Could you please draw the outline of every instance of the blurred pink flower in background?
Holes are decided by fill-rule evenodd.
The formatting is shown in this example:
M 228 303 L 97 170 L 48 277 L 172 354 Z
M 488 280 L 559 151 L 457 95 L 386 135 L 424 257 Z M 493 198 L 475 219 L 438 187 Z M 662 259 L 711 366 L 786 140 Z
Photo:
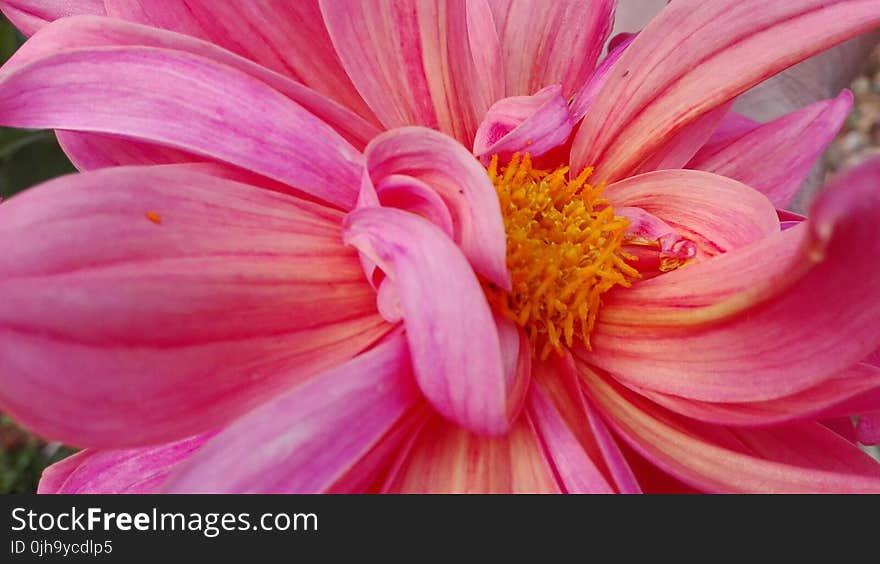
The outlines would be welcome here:
M 0 205 L 0 232 L 12 244 L 0 259 L 0 406 L 36 433 L 86 448 L 45 473 L 40 491 L 423 492 L 880 491 L 880 465 L 853 444 L 876 442 L 880 407 L 878 293 L 880 281 L 880 163 L 869 163 L 839 178 L 813 203 L 808 219 L 783 211 L 843 121 L 853 100 L 846 91 L 761 125 L 729 109 L 735 98 L 771 75 L 880 24 L 880 1 L 673 2 L 635 37 L 622 37 L 600 58 L 612 26 L 613 2 L 185 2 L 116 0 L 60 3 L 6 0 L 2 10 L 32 37 L 0 71 L 0 124 L 53 129 L 81 174 L 46 183 Z

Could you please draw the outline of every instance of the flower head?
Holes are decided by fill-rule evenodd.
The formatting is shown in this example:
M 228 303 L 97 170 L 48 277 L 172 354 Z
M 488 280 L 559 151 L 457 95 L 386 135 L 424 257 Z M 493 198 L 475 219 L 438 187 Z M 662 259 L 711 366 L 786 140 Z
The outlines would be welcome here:
M 847 439 L 875 440 L 880 384 L 878 311 L 880 164 L 870 163 L 837 180 L 813 205 L 809 219 L 776 210 L 785 206 L 850 109 L 849 92 L 762 125 L 729 110 L 736 96 L 778 71 L 880 23 L 880 2 L 806 0 L 769 6 L 756 0 L 672 3 L 637 36 L 623 39 L 599 62 L 612 23 L 613 3 L 605 0 L 552 2 L 82 2 L 82 16 L 64 18 L 53 1 L 6 0 L 0 6 L 34 37 L 0 70 L 0 124 L 52 128 L 82 173 L 48 183 L 0 205 L 0 232 L 17 243 L 0 258 L 0 406 L 38 433 L 89 448 L 48 470 L 41 491 L 453 491 L 626 492 L 679 489 L 710 491 L 880 491 L 880 466 Z M 258 28 L 266 41 L 244 42 L 237 31 Z

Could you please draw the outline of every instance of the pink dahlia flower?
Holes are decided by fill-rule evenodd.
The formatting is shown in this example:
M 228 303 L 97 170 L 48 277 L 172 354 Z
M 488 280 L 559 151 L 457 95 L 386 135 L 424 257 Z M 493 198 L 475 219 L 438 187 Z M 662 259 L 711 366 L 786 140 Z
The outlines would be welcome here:
M 0 258 L 0 407 L 41 435 L 88 448 L 46 471 L 41 492 L 413 492 L 880 491 L 880 466 L 856 446 L 880 439 L 880 323 L 880 162 L 869 163 L 836 180 L 812 205 L 809 219 L 782 211 L 850 108 L 849 92 L 761 125 L 728 111 L 734 97 L 796 62 L 878 25 L 880 0 L 674 1 L 636 37 L 622 37 L 597 65 L 612 22 L 612 2 L 214 2 L 126 0 L 63 2 L 5 0 L 4 12 L 34 37 L 0 70 L 0 124 L 54 129 L 81 174 L 52 181 L 0 205 L 0 234 L 9 244 Z

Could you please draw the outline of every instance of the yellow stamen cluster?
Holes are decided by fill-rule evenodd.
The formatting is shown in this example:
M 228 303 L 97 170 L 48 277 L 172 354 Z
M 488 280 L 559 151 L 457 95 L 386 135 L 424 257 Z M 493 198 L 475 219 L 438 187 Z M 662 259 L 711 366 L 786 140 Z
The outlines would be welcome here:
M 626 262 L 635 259 L 621 249 L 624 232 L 628 224 L 626 219 L 615 215 L 608 201 L 601 197 L 602 185 L 594 187 L 586 183 L 593 169 L 586 169 L 575 179 L 569 181 L 567 165 L 550 172 L 533 168 L 528 153 L 517 155 L 500 170 L 497 156 L 493 157 L 488 172 L 499 197 L 507 235 L 507 265 L 512 277 L 512 291 L 507 292 L 491 287 L 486 290 L 490 299 L 501 312 L 526 330 L 535 352 L 545 359 L 553 349 L 561 353 L 564 346 L 571 347 L 576 336 L 588 347 L 603 294 L 615 286 L 629 287 L 640 274 Z

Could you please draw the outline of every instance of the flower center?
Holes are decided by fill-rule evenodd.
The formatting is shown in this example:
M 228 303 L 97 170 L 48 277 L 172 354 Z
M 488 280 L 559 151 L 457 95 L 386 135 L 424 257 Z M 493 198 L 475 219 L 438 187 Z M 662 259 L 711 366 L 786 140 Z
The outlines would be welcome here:
M 601 296 L 615 286 L 629 287 L 640 274 L 626 262 L 636 259 L 621 249 L 628 220 L 615 214 L 608 201 L 601 197 L 602 185 L 594 187 L 586 183 L 593 169 L 585 169 L 576 179 L 568 180 L 568 165 L 549 172 L 533 168 L 530 156 L 516 154 L 507 165 L 499 169 L 498 156 L 493 156 L 488 172 L 498 195 L 507 235 L 507 264 L 512 280 L 512 291 L 505 292 L 496 287 L 487 288 L 488 297 L 501 313 L 525 329 L 535 353 L 546 359 L 552 349 L 561 353 L 564 346 L 571 347 L 577 337 L 589 348 L 590 337 L 601 303 Z

